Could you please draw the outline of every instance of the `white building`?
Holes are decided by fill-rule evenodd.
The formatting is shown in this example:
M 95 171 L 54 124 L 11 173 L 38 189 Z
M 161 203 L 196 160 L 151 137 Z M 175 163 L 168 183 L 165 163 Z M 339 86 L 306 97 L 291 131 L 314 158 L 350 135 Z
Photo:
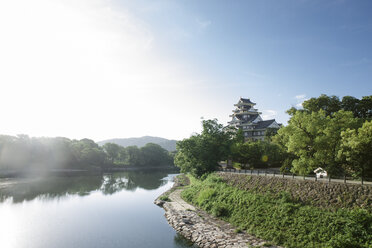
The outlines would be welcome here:
M 316 178 L 323 178 L 327 177 L 327 171 L 326 171 L 322 168 L 320 167 L 314 170 L 315 175 L 316 173 Z

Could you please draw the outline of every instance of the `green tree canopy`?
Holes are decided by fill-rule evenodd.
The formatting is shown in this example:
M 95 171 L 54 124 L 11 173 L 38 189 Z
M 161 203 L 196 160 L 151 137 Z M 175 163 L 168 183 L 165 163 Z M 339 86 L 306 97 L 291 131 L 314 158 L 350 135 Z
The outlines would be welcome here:
M 130 165 L 143 165 L 143 157 L 141 156 L 141 152 L 139 148 L 136 146 L 129 146 L 125 148 L 128 157 L 127 158 L 127 163 Z
M 342 161 L 344 161 L 343 165 L 345 170 L 354 176 L 359 177 L 368 177 L 372 178 L 372 121 L 366 121 L 361 128 L 357 129 L 348 129 L 341 134 L 342 137 L 340 149 L 338 152 L 338 158 Z
M 213 171 L 221 160 L 226 160 L 229 154 L 230 148 L 234 135 L 232 131 L 225 128 L 215 120 L 203 120 L 202 125 L 203 129 L 201 134 L 196 134 L 187 139 L 177 142 L 177 153 L 175 157 L 175 165 L 181 168 L 181 172 L 188 172 L 197 177 L 199 177 L 206 173 Z
M 119 158 L 120 146 L 114 143 L 105 143 L 103 146 L 104 151 L 105 151 L 112 163 Z
M 332 116 L 332 114 L 340 110 L 351 111 L 356 118 L 368 119 L 372 119 L 372 96 L 365 96 L 360 99 L 350 96 L 344 96 L 341 101 L 338 96 L 330 96 L 323 94 L 317 98 L 315 97 L 311 98 L 303 102 L 303 109 L 297 110 L 299 109 L 293 108 L 290 109 L 286 112 L 290 115 L 293 116 L 296 111 L 316 112 L 322 110 L 324 111 L 327 116 Z
M 323 110 L 326 115 L 328 116 L 340 110 L 341 108 L 341 103 L 338 97 L 336 96 L 328 96 L 324 94 L 323 94 L 317 98 L 312 98 L 303 102 L 303 108 L 311 112 L 316 112 L 320 110 Z
M 294 155 L 292 172 L 303 174 L 308 174 L 318 167 L 322 167 L 329 171 L 330 174 L 342 174 L 342 162 L 338 159 L 337 155 L 341 142 L 341 132 L 349 129 L 358 128 L 361 124 L 360 119 L 354 117 L 351 112 L 340 110 L 328 116 L 324 110 L 315 112 L 297 111 L 291 118 L 287 126 L 279 129 L 278 134 L 273 140 L 285 148 L 287 152 Z
M 260 168 L 277 167 L 281 165 L 285 158 L 285 152 L 279 145 L 265 141 L 250 141 L 243 143 L 234 143 L 231 148 L 231 156 L 234 161 L 241 163 L 243 168 Z
M 148 166 L 161 166 L 168 165 L 172 164 L 172 159 L 168 151 L 161 147 L 160 145 L 152 143 L 148 143 L 143 147 L 141 148 L 141 152 L 144 159 L 144 164 Z

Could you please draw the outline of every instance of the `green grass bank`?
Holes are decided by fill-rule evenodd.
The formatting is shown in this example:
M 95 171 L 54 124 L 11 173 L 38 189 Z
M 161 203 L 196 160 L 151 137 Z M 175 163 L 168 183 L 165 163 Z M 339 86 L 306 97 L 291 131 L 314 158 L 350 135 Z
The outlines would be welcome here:
M 185 200 L 230 223 L 245 231 L 258 237 L 286 247 L 372 247 L 372 213 L 367 209 L 357 208 L 347 208 L 327 209 L 312 205 L 309 203 L 300 202 L 285 191 L 277 192 L 262 192 L 245 190 L 229 184 L 226 180 L 215 174 L 211 174 L 205 180 L 200 180 L 190 177 L 191 184 L 182 192 L 182 196 Z

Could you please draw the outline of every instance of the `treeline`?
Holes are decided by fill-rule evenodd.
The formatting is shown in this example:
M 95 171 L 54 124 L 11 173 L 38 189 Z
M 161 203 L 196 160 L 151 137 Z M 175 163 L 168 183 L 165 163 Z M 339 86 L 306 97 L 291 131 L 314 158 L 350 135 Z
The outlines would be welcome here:
M 91 139 L 71 140 L 63 137 L 51 138 L 31 138 L 26 135 L 11 136 L 5 135 L 0 135 L 0 169 L 15 170 L 40 169 L 96 169 L 115 166 L 149 166 L 147 167 L 173 165 L 173 155 L 158 145 L 150 143 L 141 148 L 134 146 L 125 148 L 116 144 L 108 143 L 101 147 Z
M 270 130 L 266 135 L 265 141 L 253 141 L 245 142 L 241 132 L 222 125 L 215 120 L 203 120 L 203 130 L 201 134 L 196 134 L 177 143 L 178 152 L 175 158 L 175 164 L 184 172 L 189 172 L 198 177 L 215 169 L 219 162 L 225 160 L 232 160 L 243 168 L 258 168 L 281 167 L 282 171 L 305 175 L 312 173 L 318 167 L 322 167 L 332 176 L 351 176 L 355 178 L 366 177 L 372 178 L 372 96 L 363 97 L 361 100 L 347 95 L 340 100 L 337 96 L 322 95 L 317 98 L 312 98 L 304 102 L 302 109 L 291 108 L 287 112 L 291 117 L 287 126 L 283 127 L 278 130 Z

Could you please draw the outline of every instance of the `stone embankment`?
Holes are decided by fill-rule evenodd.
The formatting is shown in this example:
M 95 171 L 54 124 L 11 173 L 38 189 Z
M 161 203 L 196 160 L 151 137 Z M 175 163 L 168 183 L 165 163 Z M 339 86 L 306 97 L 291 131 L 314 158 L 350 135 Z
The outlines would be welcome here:
M 278 247 L 270 244 L 270 243 L 243 232 L 238 232 L 233 226 L 206 213 L 206 212 L 194 207 L 183 200 L 180 195 L 182 191 L 182 188 L 179 181 L 176 182 L 172 189 L 166 192 L 154 202 L 165 209 L 165 216 L 169 224 L 179 233 L 200 247 L 219 248 L 230 248 L 234 247 L 238 248 L 243 247 Z M 167 199 L 167 201 L 159 200 L 161 199 Z
M 286 178 L 258 176 L 252 176 L 243 174 L 225 173 L 219 173 L 219 175 L 227 184 L 249 192 L 264 194 L 270 193 L 274 195 L 278 195 L 282 192 L 286 192 L 291 195 L 292 199 L 305 204 L 310 204 L 314 206 L 328 209 L 351 208 L 361 208 L 369 210 L 372 210 L 372 187 L 368 185 L 357 185 L 338 183 L 316 182 L 312 181 L 294 180 Z

